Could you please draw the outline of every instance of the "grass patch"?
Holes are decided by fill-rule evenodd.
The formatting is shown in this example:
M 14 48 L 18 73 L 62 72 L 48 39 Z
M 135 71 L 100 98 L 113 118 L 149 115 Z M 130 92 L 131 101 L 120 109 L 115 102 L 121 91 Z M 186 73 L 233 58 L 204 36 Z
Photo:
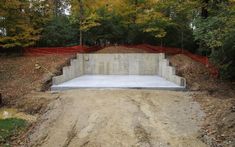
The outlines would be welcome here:
M 20 134 L 20 132 L 24 131 L 26 129 L 27 125 L 27 121 L 25 120 L 20 119 L 16 118 L 11 118 L 9 119 L 0 119 L 0 145 L 6 146 L 10 146 L 9 144 L 12 138 L 13 137 Z

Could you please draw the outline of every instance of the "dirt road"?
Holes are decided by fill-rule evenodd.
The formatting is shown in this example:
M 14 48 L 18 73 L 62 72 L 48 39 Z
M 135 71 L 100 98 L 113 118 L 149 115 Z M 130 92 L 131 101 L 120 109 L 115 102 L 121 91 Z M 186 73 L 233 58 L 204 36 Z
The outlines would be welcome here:
M 61 93 L 59 98 L 49 105 L 49 110 L 44 115 L 42 120 L 30 137 L 30 142 L 27 146 L 52 147 L 206 147 L 206 145 L 197 138 L 200 124 L 204 115 L 197 103 L 193 101 L 189 93 L 187 92 L 160 91 L 152 90 L 75 90 Z

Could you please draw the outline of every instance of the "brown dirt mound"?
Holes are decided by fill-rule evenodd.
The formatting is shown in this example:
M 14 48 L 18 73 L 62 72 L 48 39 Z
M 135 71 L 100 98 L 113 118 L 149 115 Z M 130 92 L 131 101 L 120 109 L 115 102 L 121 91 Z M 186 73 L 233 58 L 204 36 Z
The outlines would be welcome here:
M 195 61 L 189 57 L 181 54 L 180 54 L 169 57 L 170 64 L 177 68 L 176 69 L 177 74 L 185 78 L 186 78 L 188 88 L 193 91 L 207 91 L 211 94 L 216 96 L 220 96 L 225 97 L 225 96 L 230 97 L 234 96 L 234 90 L 233 85 L 229 82 L 225 82 L 218 79 L 212 76 L 209 72 L 208 68 L 204 65 L 196 61 Z
M 1 57 L 0 60 L 0 93 L 2 93 L 4 103 L 8 105 L 16 105 L 16 103 L 20 101 L 23 96 L 31 92 L 32 91 L 42 91 L 50 87 L 51 77 L 59 73 L 61 69 L 64 65 L 68 64 L 69 59 L 72 58 L 72 55 L 46 55 L 48 56 L 30 57 Z
M 122 46 L 110 46 L 112 47 L 107 47 L 103 49 L 96 52 L 97 53 L 148 53 L 146 50 L 142 49 L 134 48 L 130 48 Z
M 188 87 L 191 90 L 204 90 L 215 89 L 217 86 L 215 82 L 215 78 L 211 77 L 206 66 L 200 63 L 195 61 L 189 57 L 185 55 L 181 54 L 179 54 L 171 57 L 169 57 L 169 58 L 171 65 L 172 65 L 177 68 L 176 69 L 177 74 L 186 78 Z

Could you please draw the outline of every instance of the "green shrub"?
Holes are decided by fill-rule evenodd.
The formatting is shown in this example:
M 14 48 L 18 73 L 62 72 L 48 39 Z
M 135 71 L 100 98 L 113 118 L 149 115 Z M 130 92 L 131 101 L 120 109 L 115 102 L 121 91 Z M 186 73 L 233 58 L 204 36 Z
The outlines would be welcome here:
M 9 142 L 11 138 L 12 137 L 17 135 L 21 132 L 26 129 L 27 125 L 27 121 L 25 120 L 15 118 L 12 118 L 8 119 L 0 119 L 0 145 L 8 146 Z

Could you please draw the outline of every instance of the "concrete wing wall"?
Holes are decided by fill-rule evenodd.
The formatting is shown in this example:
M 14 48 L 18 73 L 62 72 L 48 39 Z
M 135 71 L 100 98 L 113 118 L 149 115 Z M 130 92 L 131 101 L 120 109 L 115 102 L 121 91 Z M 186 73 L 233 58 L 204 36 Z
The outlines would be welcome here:
M 84 63 L 83 63 L 84 61 L 83 56 L 82 54 L 78 54 L 77 57 L 77 59 L 72 59 L 70 63 L 70 66 L 63 67 L 63 71 L 62 69 L 63 74 L 59 76 L 55 77 L 53 77 L 52 81 L 53 85 L 57 85 L 73 79 L 77 77 L 82 76 L 84 73 Z
M 63 75 L 58 76 L 53 78 L 53 85 L 57 85 L 75 78 L 84 75 L 158 75 L 180 86 L 186 87 L 186 80 L 183 78 L 176 75 L 175 68 L 169 65 L 169 61 L 165 58 L 165 54 L 161 53 L 159 54 L 78 54 L 76 59 L 71 59 L 71 66 L 65 67 L 63 69 Z
M 175 67 L 170 66 L 169 61 L 169 60 L 165 58 L 165 54 L 161 53 L 160 55 L 159 62 L 159 70 L 158 75 L 166 79 L 167 80 L 172 82 L 180 86 L 182 86 L 186 88 L 186 79 L 182 77 L 176 75 L 176 72 Z

